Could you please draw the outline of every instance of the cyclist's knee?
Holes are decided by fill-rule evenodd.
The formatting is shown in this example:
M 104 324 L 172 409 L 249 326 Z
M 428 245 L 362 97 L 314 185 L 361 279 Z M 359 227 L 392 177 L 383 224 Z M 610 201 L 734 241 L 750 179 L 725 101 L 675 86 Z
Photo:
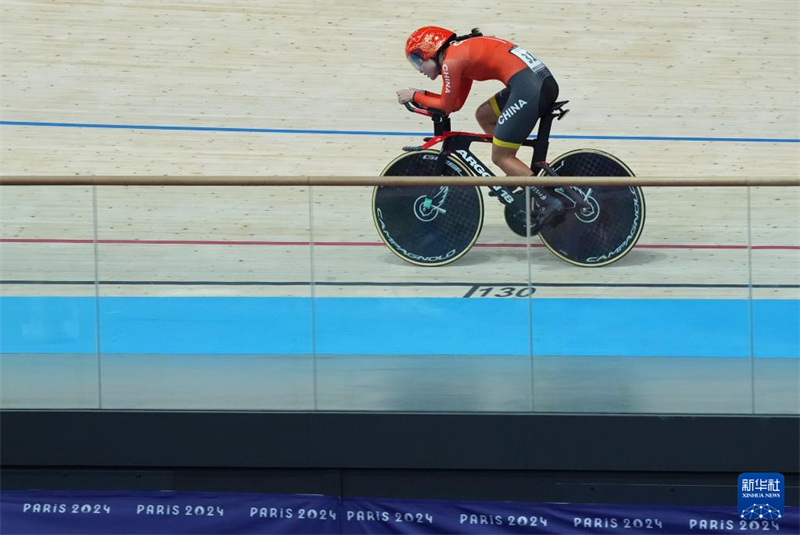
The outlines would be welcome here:
M 498 145 L 493 145 L 491 158 L 493 163 L 499 166 L 503 167 L 504 163 L 508 161 L 516 158 L 516 150 L 497 146 Z
M 483 126 L 487 125 L 494 126 L 497 122 L 497 118 L 489 102 L 487 101 L 480 105 L 477 109 L 475 113 L 475 117 L 479 125 Z

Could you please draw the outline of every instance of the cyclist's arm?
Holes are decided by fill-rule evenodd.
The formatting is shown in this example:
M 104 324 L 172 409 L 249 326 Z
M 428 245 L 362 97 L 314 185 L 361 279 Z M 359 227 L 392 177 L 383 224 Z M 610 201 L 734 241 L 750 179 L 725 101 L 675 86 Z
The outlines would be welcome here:
M 423 96 L 431 97 L 436 98 L 441 98 L 441 95 L 436 93 L 431 92 L 426 90 L 419 90 L 420 89 L 416 90 L 416 92 Z
M 462 78 L 461 74 L 462 70 L 460 61 L 446 61 L 443 67 L 443 87 L 441 95 L 427 92 L 418 92 L 414 94 L 414 102 L 426 108 L 435 108 L 443 111 L 448 114 L 458 110 L 464 105 L 472 85 L 472 80 L 468 78 Z

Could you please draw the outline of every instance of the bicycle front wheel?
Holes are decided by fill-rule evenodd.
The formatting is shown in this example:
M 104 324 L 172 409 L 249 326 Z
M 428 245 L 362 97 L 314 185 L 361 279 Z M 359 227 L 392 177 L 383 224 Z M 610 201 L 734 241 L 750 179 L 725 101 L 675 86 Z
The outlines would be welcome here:
M 468 252 L 477 240 L 483 224 L 484 210 L 482 195 L 477 186 L 376 186 L 373 195 L 373 216 L 378 233 L 387 247 L 403 260 L 419 266 L 440 266 L 454 262 Z M 397 158 L 384 169 L 380 176 L 434 176 L 439 150 L 424 150 L 405 153 Z M 470 176 L 470 171 L 458 160 L 451 156 L 446 160 L 443 176 Z
M 581 267 L 601 267 L 620 260 L 634 248 L 643 230 L 645 217 L 645 202 L 641 188 L 635 186 L 609 187 L 601 187 L 573 188 L 581 194 L 592 207 L 592 211 L 583 213 L 575 211 L 568 214 L 563 222 L 555 227 L 544 229 L 538 234 L 545 246 L 562 260 Z M 634 176 L 633 172 L 619 159 L 602 151 L 587 149 L 579 149 L 561 155 L 550 164 L 559 176 Z

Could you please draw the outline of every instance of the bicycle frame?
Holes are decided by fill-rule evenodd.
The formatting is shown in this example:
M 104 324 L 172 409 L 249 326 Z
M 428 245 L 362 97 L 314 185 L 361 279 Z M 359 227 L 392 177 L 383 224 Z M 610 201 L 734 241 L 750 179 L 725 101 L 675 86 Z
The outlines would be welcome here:
M 431 117 L 434 124 L 434 136 L 423 138 L 424 144 L 418 147 L 404 147 L 405 151 L 422 150 L 429 149 L 439 143 L 443 143 L 441 152 L 437 161 L 436 174 L 443 173 L 448 154 L 458 158 L 474 172 L 480 176 L 496 176 L 475 154 L 470 151 L 470 145 L 475 142 L 492 142 L 493 136 L 486 134 L 478 134 L 451 130 L 450 117 L 434 109 L 423 109 L 407 103 L 406 108 L 415 113 Z M 541 117 L 536 138 L 525 140 L 521 145 L 533 147 L 534 151 L 531 166 L 532 170 L 543 169 L 549 176 L 558 176 L 546 161 L 549 144 L 549 137 L 553 118 L 560 120 L 569 112 L 562 107 L 569 101 L 561 101 L 553 104 L 549 113 Z M 489 186 L 503 204 L 512 204 L 515 199 L 507 187 L 496 185 Z

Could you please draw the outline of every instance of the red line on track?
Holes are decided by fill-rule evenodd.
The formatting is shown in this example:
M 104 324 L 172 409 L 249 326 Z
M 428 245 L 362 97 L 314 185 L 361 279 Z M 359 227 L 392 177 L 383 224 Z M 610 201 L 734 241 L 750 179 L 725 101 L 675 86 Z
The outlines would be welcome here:
M 100 244 L 119 245 L 203 245 L 252 246 L 309 246 L 313 244 L 307 241 L 257 241 L 193 240 L 139 240 L 105 239 L 96 241 Z M 646 249 L 699 249 L 722 250 L 747 250 L 747 245 L 707 245 L 667 244 L 639 244 L 635 248 Z M 5 243 L 38 243 L 61 244 L 93 244 L 94 240 L 66 239 L 42 239 L 2 238 L 0 242 Z M 383 242 L 313 242 L 314 246 L 365 247 L 383 246 Z M 491 248 L 525 248 L 525 243 L 477 243 L 474 247 Z M 800 250 L 800 246 L 782 245 L 765 245 L 761 246 L 751 246 L 755 250 Z M 532 247 L 543 247 L 543 244 L 532 244 Z

